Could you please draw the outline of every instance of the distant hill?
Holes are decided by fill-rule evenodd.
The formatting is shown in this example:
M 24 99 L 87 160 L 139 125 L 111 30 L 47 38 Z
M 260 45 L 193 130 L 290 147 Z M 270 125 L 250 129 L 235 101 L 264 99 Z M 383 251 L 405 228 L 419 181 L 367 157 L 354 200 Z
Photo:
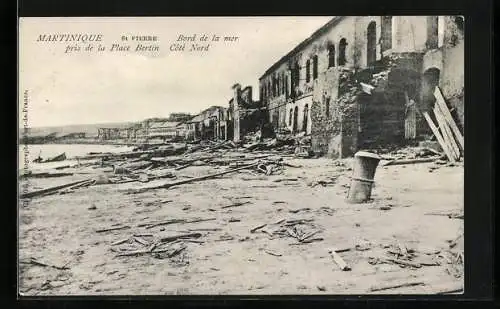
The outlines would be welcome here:
M 41 127 L 37 127 L 29 128 L 28 136 L 42 136 L 51 134 L 56 133 L 56 136 L 67 135 L 65 134 L 84 132 L 89 137 L 93 136 L 97 136 L 98 132 L 98 128 L 105 127 L 111 127 L 122 128 L 127 127 L 134 124 L 134 122 L 126 122 L 124 123 L 110 123 L 90 124 L 68 125 L 63 126 Z M 23 132 L 22 128 L 19 129 L 19 135 L 22 136 Z
M 119 123 L 110 123 L 88 124 L 69 125 L 61 126 L 41 127 L 37 127 L 29 128 L 28 133 L 28 137 L 39 136 L 44 136 L 55 133 L 57 137 L 73 133 L 85 133 L 87 137 L 92 137 L 98 135 L 98 128 L 107 128 L 105 127 L 114 128 L 125 128 L 140 122 L 121 122 Z M 171 113 L 168 118 L 158 117 L 154 117 L 143 120 L 143 121 L 156 122 L 163 122 L 167 121 L 182 122 L 191 119 L 193 116 L 188 113 Z M 23 134 L 23 130 L 21 127 L 19 131 L 20 138 Z

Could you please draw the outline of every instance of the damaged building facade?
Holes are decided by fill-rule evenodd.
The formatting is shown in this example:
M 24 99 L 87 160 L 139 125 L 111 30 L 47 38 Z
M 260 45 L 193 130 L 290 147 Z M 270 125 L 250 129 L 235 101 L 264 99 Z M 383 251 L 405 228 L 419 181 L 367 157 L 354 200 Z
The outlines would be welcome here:
M 267 118 L 276 132 L 302 133 L 310 136 L 313 152 L 331 157 L 347 157 L 361 149 L 368 149 L 388 143 L 408 143 L 421 139 L 431 132 L 422 116 L 423 112 L 431 109 L 435 99 L 433 93 L 437 86 L 441 90 L 457 123 L 463 128 L 464 116 L 464 63 L 463 18 L 459 16 L 336 16 L 265 71 L 259 80 L 260 100 L 267 110 Z
M 229 102 L 228 114 L 229 118 L 229 127 L 232 122 L 232 129 L 229 130 L 230 135 L 226 135 L 226 139 L 230 140 L 231 139 L 235 142 L 240 142 L 247 133 L 261 131 L 266 122 L 265 112 L 263 111 L 261 101 L 253 99 L 253 93 L 251 85 L 242 89 L 241 85 L 238 83 L 232 86 L 233 96 Z
M 217 106 L 213 106 L 203 111 L 189 120 L 178 125 L 178 129 L 182 129 L 186 141 L 207 140 L 214 140 L 218 141 L 229 140 L 236 142 L 242 141 L 246 134 L 260 130 L 266 121 L 265 112 L 262 108 L 261 101 L 253 99 L 253 93 L 251 85 L 242 88 L 240 84 L 234 84 L 231 88 L 232 92 L 232 96 L 228 103 L 228 107 Z
M 225 115 L 227 114 L 227 108 L 220 106 L 211 106 L 189 120 L 184 122 L 182 126 L 185 133 L 185 140 L 221 140 L 226 128 L 221 128 L 222 119 L 225 119 Z

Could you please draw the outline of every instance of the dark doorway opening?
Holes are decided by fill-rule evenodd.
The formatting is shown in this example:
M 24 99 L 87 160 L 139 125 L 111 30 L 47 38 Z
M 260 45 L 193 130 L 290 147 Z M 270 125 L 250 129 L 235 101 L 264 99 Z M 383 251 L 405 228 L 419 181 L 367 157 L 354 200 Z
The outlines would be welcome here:
M 302 130 L 307 133 L 308 119 L 308 105 L 307 103 L 304 107 L 303 116 L 303 128 Z
M 430 68 L 424 72 L 422 79 L 422 103 L 420 107 L 423 113 L 425 111 L 429 112 L 434 107 L 435 99 L 434 93 L 435 89 L 439 84 L 440 74 L 440 70 L 436 68 Z
M 376 43 L 377 45 L 376 38 L 376 23 L 374 22 L 370 22 L 367 29 L 367 65 L 370 66 L 376 61 Z
M 341 66 L 346 64 L 346 52 L 347 42 L 345 38 L 342 38 L 339 42 L 339 48 L 338 65 L 340 65 Z
M 298 128 L 298 107 L 295 107 L 294 112 L 293 119 L 293 123 L 292 132 L 295 133 L 297 132 Z

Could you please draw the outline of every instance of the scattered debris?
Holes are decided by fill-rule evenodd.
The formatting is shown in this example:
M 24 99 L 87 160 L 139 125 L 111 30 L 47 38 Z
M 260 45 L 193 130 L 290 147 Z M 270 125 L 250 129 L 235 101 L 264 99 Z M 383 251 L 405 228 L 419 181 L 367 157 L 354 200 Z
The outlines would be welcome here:
M 30 264 L 45 267 L 51 267 L 60 270 L 66 270 L 70 269 L 70 268 L 66 266 L 70 263 L 69 262 L 62 266 L 51 265 L 43 262 L 41 262 L 34 258 L 30 258 L 29 260 L 20 260 L 20 263 L 26 264 Z
M 114 227 L 102 229 L 96 230 L 96 233 L 101 233 L 111 231 L 117 230 L 128 229 L 131 227 L 129 226 L 116 226 L 118 227 Z
M 337 248 L 333 248 L 328 251 L 330 253 L 334 260 L 342 271 L 350 271 L 351 269 L 340 256 L 337 252 Z
M 263 224 L 261 225 L 260 225 L 250 230 L 250 233 L 254 233 L 258 230 L 266 226 L 267 226 L 267 224 Z
M 230 205 L 222 206 L 221 209 L 224 209 L 229 208 L 242 206 L 247 204 L 251 204 L 250 203 L 249 201 L 244 201 L 246 202 L 238 202 Z
M 369 290 L 370 292 L 381 291 L 392 289 L 395 289 L 405 287 L 410 287 L 414 286 L 425 285 L 425 283 L 423 282 L 406 282 L 402 283 L 394 284 L 379 286 L 375 286 L 370 288 Z
M 301 209 L 289 210 L 290 213 L 297 213 L 303 211 L 308 211 L 312 209 L 309 208 L 299 208 Z
M 266 253 L 270 255 L 277 256 L 279 257 L 283 255 L 282 254 L 274 252 L 270 250 L 265 250 Z
M 439 212 L 425 213 L 425 215 L 444 216 L 446 216 L 451 219 L 464 219 L 464 216 L 463 211 L 460 211 L 456 212 Z
M 28 198 L 32 198 L 38 196 L 52 194 L 57 192 L 62 189 L 64 189 L 78 185 L 90 183 L 89 184 L 93 181 L 90 179 L 84 179 L 86 180 L 82 180 L 69 183 L 61 185 L 51 187 L 35 191 L 22 193 L 21 192 L 20 197 L 21 199 Z

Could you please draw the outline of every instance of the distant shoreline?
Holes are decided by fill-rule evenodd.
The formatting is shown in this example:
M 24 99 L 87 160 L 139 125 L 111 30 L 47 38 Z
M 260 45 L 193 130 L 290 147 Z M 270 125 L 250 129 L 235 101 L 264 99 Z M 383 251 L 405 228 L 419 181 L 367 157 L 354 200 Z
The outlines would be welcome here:
M 135 146 L 145 144 L 142 142 L 134 142 L 118 141 L 108 140 L 86 139 L 68 139 L 66 140 L 56 140 L 41 142 L 24 142 L 20 141 L 19 145 L 39 145 L 62 144 L 66 144 L 70 145 L 73 144 L 80 145 L 84 144 L 93 145 L 106 145 L 129 146 Z

